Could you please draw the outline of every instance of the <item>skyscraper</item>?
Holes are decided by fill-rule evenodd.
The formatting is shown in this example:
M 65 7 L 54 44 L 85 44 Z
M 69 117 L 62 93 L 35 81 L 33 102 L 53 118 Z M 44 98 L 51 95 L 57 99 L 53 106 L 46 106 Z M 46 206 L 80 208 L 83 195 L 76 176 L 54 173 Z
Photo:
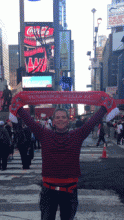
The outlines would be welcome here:
M 0 89 L 3 90 L 4 88 L 4 84 L 8 83 L 7 84 L 9 85 L 9 59 L 8 46 L 8 42 L 7 38 L 6 31 L 5 27 L 2 21 L 0 21 L 0 64 L 2 67 L 2 71 L 4 74 L 4 83 L 2 83 L 2 87 Z M 5 82 L 6 80 L 6 83 Z
M 19 67 L 19 56 L 18 49 L 18 45 L 9 45 L 9 61 L 10 77 L 10 85 L 12 88 L 16 88 L 17 84 L 17 70 Z
M 59 0 L 59 24 L 62 25 L 62 26 L 65 30 L 67 26 L 66 23 L 66 0 Z
M 116 4 L 124 2 L 124 0 L 112 0 L 112 4 Z

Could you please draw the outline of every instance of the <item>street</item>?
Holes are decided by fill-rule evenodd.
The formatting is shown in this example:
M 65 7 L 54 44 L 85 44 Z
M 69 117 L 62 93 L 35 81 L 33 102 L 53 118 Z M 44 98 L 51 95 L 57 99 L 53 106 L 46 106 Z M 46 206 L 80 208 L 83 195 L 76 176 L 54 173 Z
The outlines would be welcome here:
M 81 171 L 81 176 L 78 183 L 78 197 L 79 203 L 77 213 L 74 220 L 90 219 L 94 220 L 98 219 L 105 220 L 123 219 L 124 213 L 124 151 L 123 146 L 117 146 L 115 141 L 112 139 L 107 139 L 107 154 L 108 158 L 102 159 L 101 158 L 103 150 L 103 144 L 98 148 L 95 147 L 97 140 L 92 138 L 92 135 L 90 135 L 84 142 L 81 149 L 80 161 Z M 39 197 L 39 193 L 41 189 L 42 185 L 42 179 L 41 172 L 42 164 L 41 155 L 41 151 L 36 150 L 34 156 L 31 166 L 29 170 L 23 170 L 22 167 L 21 160 L 19 152 L 15 149 L 14 159 L 8 162 L 8 167 L 6 171 L 0 171 L 0 220 L 33 220 L 35 219 L 40 220 Z M 60 220 L 59 213 L 59 208 L 58 208 L 56 220 Z

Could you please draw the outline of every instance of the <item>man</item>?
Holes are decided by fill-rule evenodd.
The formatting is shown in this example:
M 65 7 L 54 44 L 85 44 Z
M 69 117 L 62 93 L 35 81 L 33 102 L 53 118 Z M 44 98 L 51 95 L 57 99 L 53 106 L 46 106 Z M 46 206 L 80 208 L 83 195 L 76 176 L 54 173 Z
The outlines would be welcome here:
M 56 213 L 58 205 L 60 206 L 60 212 L 61 220 L 73 220 L 76 213 L 78 204 L 77 193 L 77 187 L 78 179 L 81 175 L 79 160 L 80 150 L 83 142 L 90 133 L 96 124 L 100 123 L 100 122 L 106 113 L 110 114 L 116 106 L 114 100 L 110 98 L 105 100 L 101 104 L 101 108 L 80 128 L 74 130 L 68 131 L 69 121 L 69 117 L 67 111 L 64 109 L 56 109 L 53 115 L 53 126 L 55 131 L 50 130 L 45 128 L 43 129 L 41 125 L 36 123 L 30 116 L 21 106 L 23 106 L 23 102 L 16 97 L 14 101 L 10 110 L 11 113 L 18 114 L 22 118 L 26 125 L 30 127 L 36 138 L 41 142 L 42 150 L 42 173 L 43 183 L 42 190 L 40 196 L 41 220 L 55 220 Z
M 119 121 L 117 125 L 117 145 L 120 145 L 121 140 L 122 136 L 122 132 L 123 128 L 121 121 Z
M 7 105 L 7 109 L 9 109 L 9 105 L 11 104 L 12 95 L 11 90 L 9 90 L 7 85 L 6 85 L 4 90 L 3 91 L 2 97 L 0 98 L 4 98 L 4 100 L 2 108 L 3 112 L 5 109 L 5 105 Z
M 8 132 L 3 126 L 4 126 L 4 122 L 2 121 L 0 121 L 0 169 L 1 167 L 3 171 L 7 169 L 7 159 L 9 154 L 10 148 L 10 138 Z
M 52 121 L 50 116 L 48 120 L 47 118 L 46 121 L 45 128 L 50 129 L 52 129 Z
M 12 129 L 13 131 L 12 126 L 12 122 L 8 119 L 7 119 L 5 124 L 4 127 L 8 132 L 10 139 L 10 152 L 11 158 L 9 155 L 9 160 L 10 158 L 13 159 L 14 150 L 14 146 L 13 142 L 12 138 L 13 140 L 12 135 Z
M 75 126 L 77 128 L 81 127 L 82 125 L 83 127 L 83 123 L 80 117 L 81 116 L 78 116 Z
M 98 127 L 99 127 L 99 136 L 96 146 L 99 147 L 100 142 L 103 141 L 103 143 L 107 144 L 106 143 L 104 135 L 105 137 L 105 134 L 103 122 L 101 122 Z

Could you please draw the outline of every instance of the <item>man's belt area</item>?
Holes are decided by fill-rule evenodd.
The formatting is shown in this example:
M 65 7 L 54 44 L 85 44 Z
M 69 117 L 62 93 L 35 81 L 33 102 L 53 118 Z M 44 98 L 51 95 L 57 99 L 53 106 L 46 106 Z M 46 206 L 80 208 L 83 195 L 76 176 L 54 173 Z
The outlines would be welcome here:
M 77 189 L 77 182 L 75 182 L 62 186 L 57 186 L 51 183 L 43 182 L 43 186 L 44 186 L 50 189 L 60 191 L 71 193 L 73 193 L 73 191 L 76 187 Z

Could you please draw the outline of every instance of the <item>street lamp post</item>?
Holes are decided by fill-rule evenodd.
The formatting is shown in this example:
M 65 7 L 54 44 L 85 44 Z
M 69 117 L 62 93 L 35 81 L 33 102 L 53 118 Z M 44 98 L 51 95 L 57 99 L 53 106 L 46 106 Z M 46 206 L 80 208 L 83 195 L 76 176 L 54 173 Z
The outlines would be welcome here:
M 94 49 L 94 27 L 95 15 L 96 9 L 94 7 L 91 11 L 93 14 L 93 51 Z
M 97 42 L 97 35 L 100 23 L 101 23 L 102 19 L 103 18 L 98 18 L 97 21 L 98 26 L 96 27 L 95 28 L 95 34 L 96 32 L 95 36 L 94 45 L 95 43 L 94 56 L 94 62 L 97 62 L 97 56 L 96 52 Z M 96 92 L 96 78 L 97 68 L 98 68 L 96 63 L 96 67 L 94 69 L 94 89 Z
M 96 33 L 94 42 L 95 46 L 94 55 L 94 62 L 97 62 L 96 49 L 97 43 L 97 39 L 98 27 L 95 27 L 95 33 Z M 95 67 L 94 70 L 94 89 L 96 92 L 96 77 L 97 67 Z

